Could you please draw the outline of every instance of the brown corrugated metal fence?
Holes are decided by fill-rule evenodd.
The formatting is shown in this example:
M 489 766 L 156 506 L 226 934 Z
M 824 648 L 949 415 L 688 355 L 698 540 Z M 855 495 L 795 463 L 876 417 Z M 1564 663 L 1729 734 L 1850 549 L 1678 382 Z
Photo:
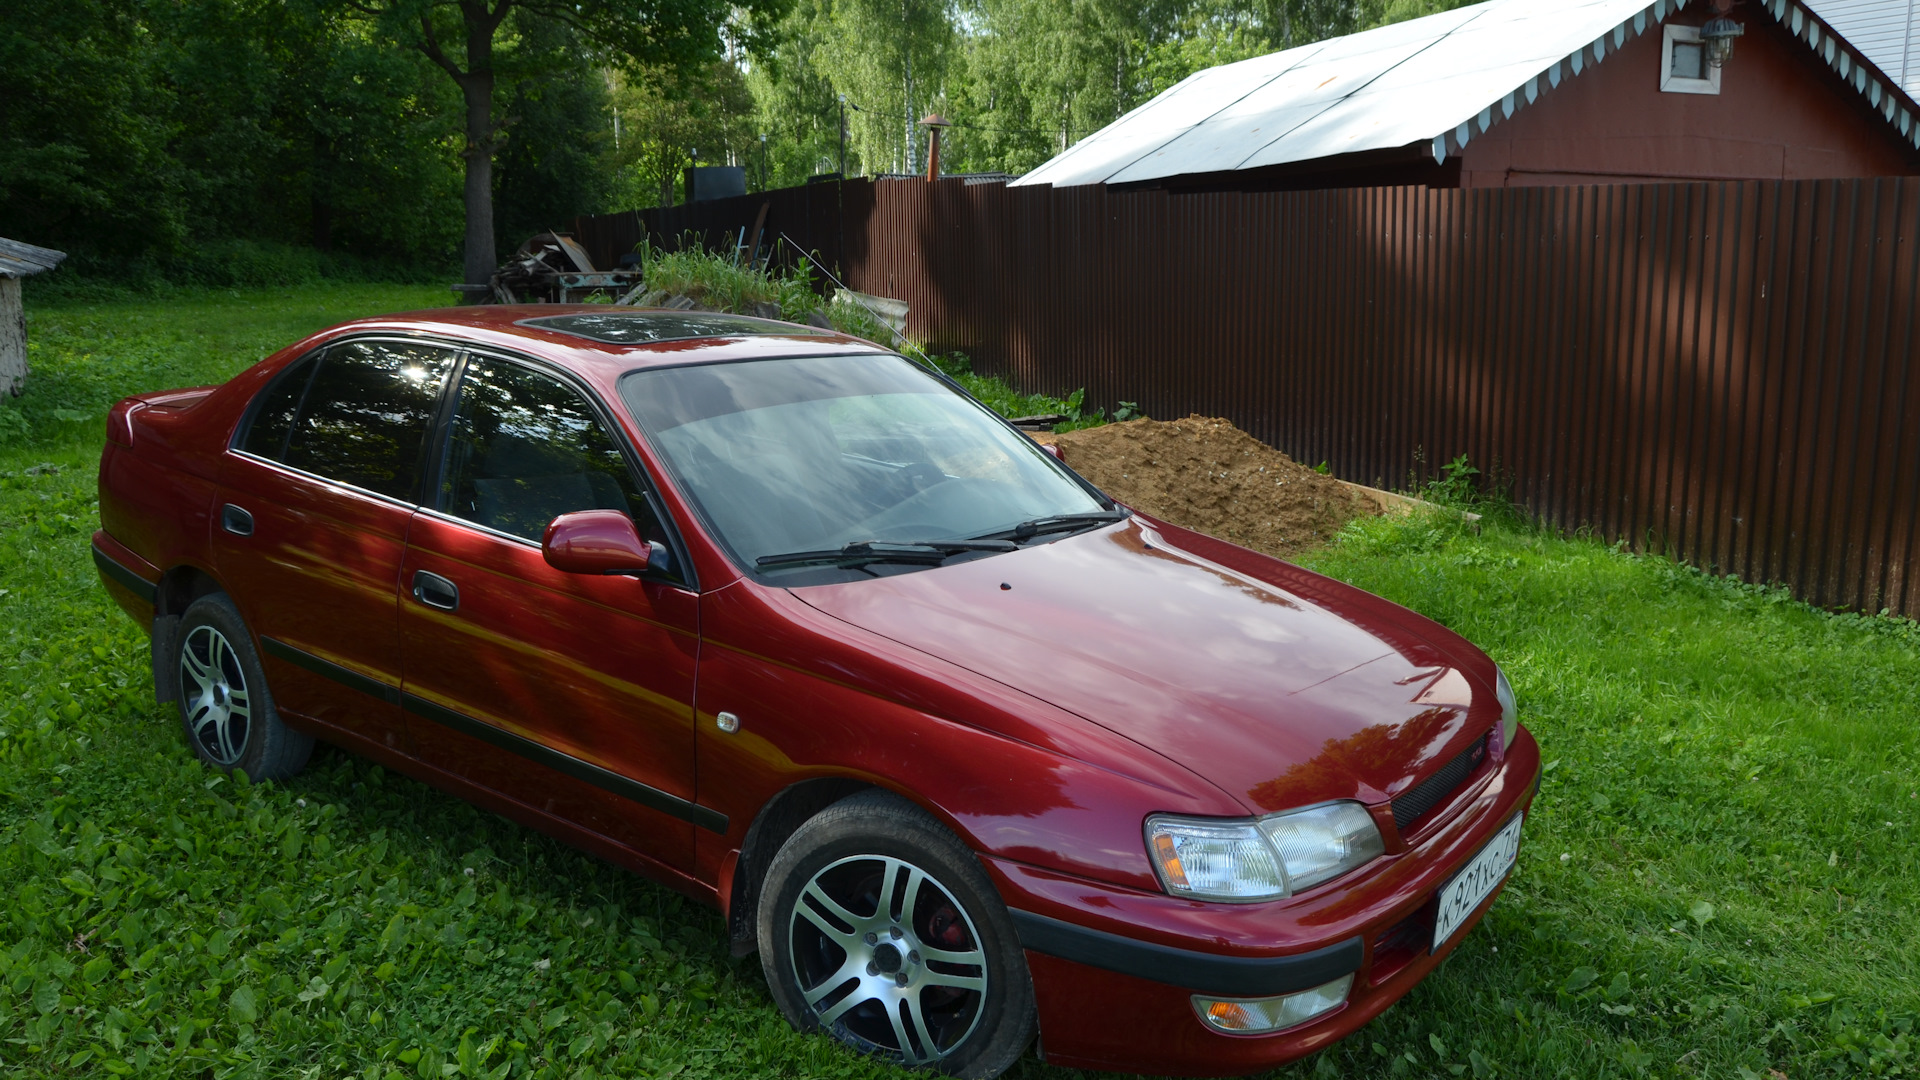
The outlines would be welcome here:
M 1783 582 L 1812 602 L 1920 614 L 1920 586 L 1907 578 L 1920 553 L 1920 409 L 1920 327 L 1920 179 L 1455 190 L 1415 188 L 1179 195 L 896 181 L 846 182 L 645 213 L 656 239 L 690 228 L 737 232 L 768 201 L 770 223 L 838 267 L 851 287 L 908 301 L 910 331 L 936 349 L 965 349 L 978 366 L 1028 389 L 1061 392 L 1085 386 L 1089 403 L 1137 402 L 1150 416 L 1221 415 L 1303 462 L 1327 461 L 1342 478 L 1401 487 L 1460 454 L 1500 475 L 1517 503 L 1559 529 L 1581 528 L 1756 581 Z

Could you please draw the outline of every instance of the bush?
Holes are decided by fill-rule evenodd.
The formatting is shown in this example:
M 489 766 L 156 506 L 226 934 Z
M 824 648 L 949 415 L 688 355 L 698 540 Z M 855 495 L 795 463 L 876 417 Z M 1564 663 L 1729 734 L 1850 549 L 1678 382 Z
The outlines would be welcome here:
M 173 255 L 118 259 L 83 251 L 73 253 L 57 270 L 26 279 L 25 298 L 30 303 L 52 304 L 109 302 L 167 296 L 210 289 L 259 289 L 339 283 L 439 284 L 459 281 L 461 272 L 456 263 L 417 263 L 331 252 L 271 242 L 234 239 L 201 243 Z

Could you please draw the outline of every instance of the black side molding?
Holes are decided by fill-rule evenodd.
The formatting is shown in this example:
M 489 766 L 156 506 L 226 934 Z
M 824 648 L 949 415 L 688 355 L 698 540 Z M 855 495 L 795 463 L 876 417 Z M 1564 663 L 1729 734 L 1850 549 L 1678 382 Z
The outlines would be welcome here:
M 447 708 L 269 637 L 261 636 L 263 651 L 287 662 L 403 708 L 408 713 L 439 724 L 645 806 L 679 818 L 701 828 L 725 836 L 730 818 L 719 812 L 633 780 L 459 712 Z
M 1313 988 L 1358 970 L 1363 959 L 1363 939 L 1359 936 L 1306 953 L 1272 958 L 1238 957 L 1196 952 L 1133 939 L 1021 910 L 1010 911 L 1022 944 L 1027 949 L 1095 967 L 1204 993 L 1243 997 L 1279 995 Z
M 313 655 L 273 638 L 262 635 L 260 639 L 263 650 L 268 654 L 308 671 L 322 676 L 392 704 L 400 704 L 401 692 L 398 688 Z
M 151 605 L 157 600 L 158 584 L 147 581 L 130 568 L 120 563 L 107 554 L 97 545 L 90 545 L 94 562 L 101 573 Z
M 622 797 L 689 822 L 696 826 L 724 836 L 728 829 L 729 819 L 725 814 L 651 787 L 500 728 L 408 693 L 402 695 L 402 707 L 409 713 L 445 726 Z

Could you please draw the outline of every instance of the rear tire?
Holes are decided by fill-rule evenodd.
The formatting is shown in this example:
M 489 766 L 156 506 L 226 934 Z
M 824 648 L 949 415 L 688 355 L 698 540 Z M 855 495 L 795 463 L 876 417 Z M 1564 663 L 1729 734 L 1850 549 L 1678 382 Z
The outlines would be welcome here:
M 974 853 L 925 810 L 891 793 L 875 791 L 848 797 L 804 823 L 780 849 L 768 869 L 758 908 L 758 936 L 763 968 L 774 999 L 791 1023 L 800 1030 L 825 1030 L 847 1046 L 898 1064 L 984 1080 L 1009 1069 L 1031 1043 L 1035 1028 L 1034 991 L 1012 920 Z
M 215 592 L 192 602 L 183 614 L 174 635 L 170 668 L 177 682 L 177 702 L 188 744 L 203 763 L 224 772 L 239 768 L 252 780 L 284 781 L 302 770 L 314 746 L 312 737 L 286 727 L 277 714 L 248 628 L 228 597 Z

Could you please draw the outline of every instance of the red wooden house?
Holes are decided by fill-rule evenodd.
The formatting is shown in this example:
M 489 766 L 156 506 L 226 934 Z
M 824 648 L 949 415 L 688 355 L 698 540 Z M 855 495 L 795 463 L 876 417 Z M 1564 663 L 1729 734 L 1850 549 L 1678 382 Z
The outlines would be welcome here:
M 1792 0 L 1751 0 L 1733 8 L 1731 50 L 1717 65 L 1707 4 L 1636 0 L 1496 0 L 1198 72 L 1013 183 L 1183 190 L 1255 190 L 1415 184 L 1452 188 L 1701 180 L 1777 180 L 1920 175 L 1920 107 L 1897 82 L 1810 9 Z

